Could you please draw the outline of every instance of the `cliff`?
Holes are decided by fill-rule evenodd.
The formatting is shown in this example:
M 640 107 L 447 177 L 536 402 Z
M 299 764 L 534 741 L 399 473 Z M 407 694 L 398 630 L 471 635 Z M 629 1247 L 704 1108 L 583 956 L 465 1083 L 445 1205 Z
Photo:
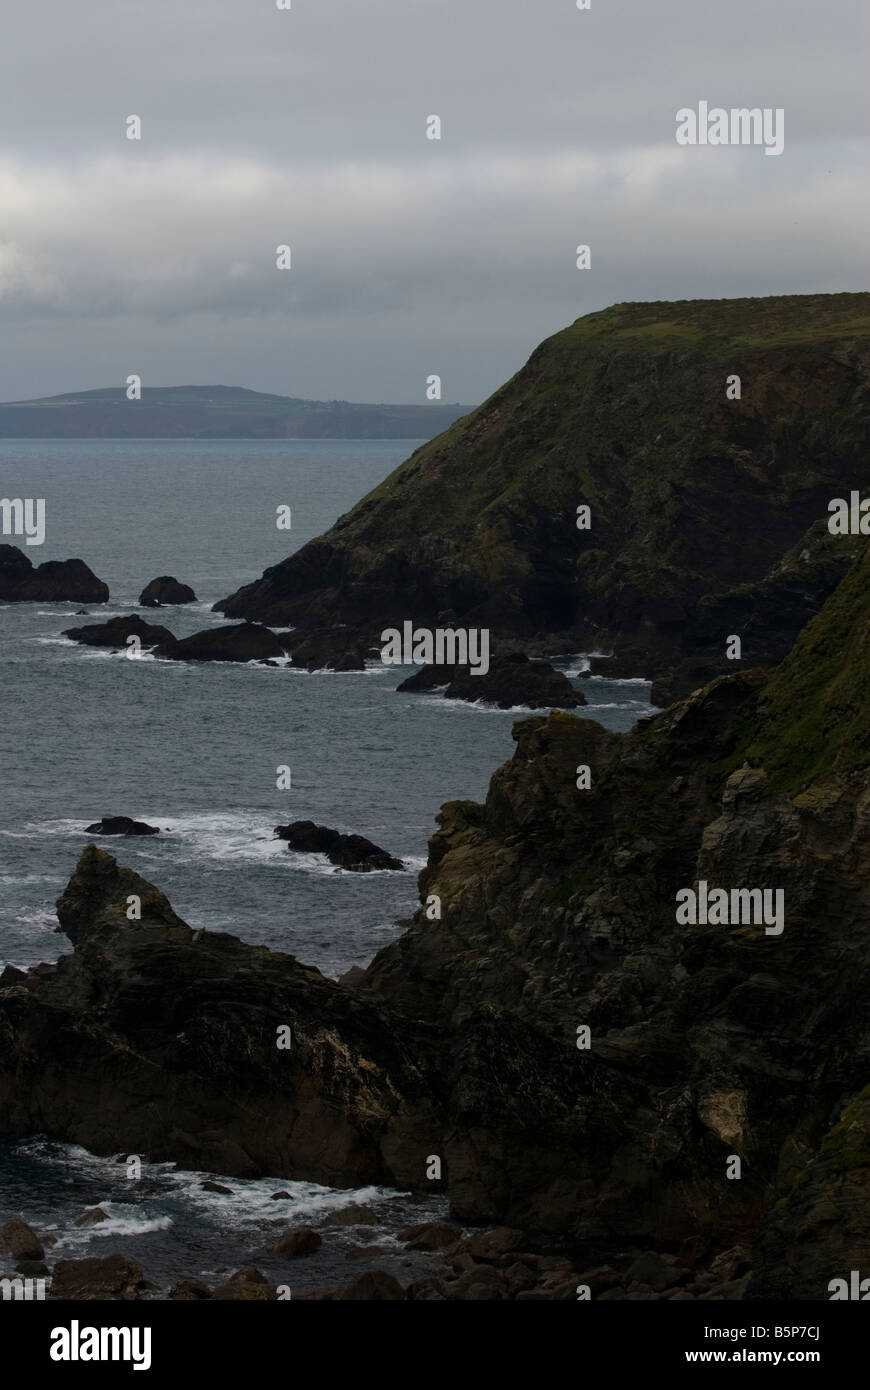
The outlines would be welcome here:
M 55 965 L 0 976 L 0 1114 L 4 1138 L 44 1132 L 108 1153 L 122 1148 L 227 1172 L 265 1172 L 344 1184 L 382 1180 L 425 1190 L 427 1157 L 440 1156 L 453 1211 L 460 1218 L 559 1233 L 590 1261 L 635 1247 L 675 1251 L 697 1241 L 708 1253 L 751 1245 L 749 1296 L 827 1299 L 829 1281 L 869 1262 L 869 1113 L 870 715 L 864 693 L 870 669 L 870 553 L 867 549 L 773 675 L 753 669 L 722 677 L 621 735 L 565 712 L 518 721 L 515 757 L 495 773 L 485 803 L 446 803 L 420 880 L 421 906 L 405 935 L 377 955 L 355 988 L 332 983 L 294 960 L 217 933 L 190 932 L 155 888 L 89 846 L 57 910 L 75 950 Z M 678 895 L 701 884 L 783 894 L 782 931 L 739 917 L 722 924 L 678 920 Z M 276 1050 L 276 1027 L 293 1028 L 294 1051 Z M 131 893 L 142 900 L 141 922 L 125 916 Z M 592 785 L 579 790 L 576 773 L 585 765 Z
M 855 557 L 855 539 L 830 537 L 826 525 L 828 501 L 868 483 L 867 445 L 870 438 L 870 294 L 836 294 L 755 299 L 619 305 L 584 317 L 540 345 L 520 372 L 485 403 L 418 451 L 324 535 L 216 606 L 226 614 L 274 624 L 349 625 L 370 639 L 407 618 L 432 626 L 445 613 L 462 626 L 482 625 L 536 650 L 614 649 L 614 659 L 599 668 L 617 674 L 664 678 L 663 695 L 683 694 L 727 669 L 725 637 L 741 635 L 745 662 L 764 666 L 782 660 L 802 626 L 819 609 Z M 740 376 L 741 399 L 726 399 L 726 381 Z M 579 506 L 590 507 L 589 529 L 577 529 Z

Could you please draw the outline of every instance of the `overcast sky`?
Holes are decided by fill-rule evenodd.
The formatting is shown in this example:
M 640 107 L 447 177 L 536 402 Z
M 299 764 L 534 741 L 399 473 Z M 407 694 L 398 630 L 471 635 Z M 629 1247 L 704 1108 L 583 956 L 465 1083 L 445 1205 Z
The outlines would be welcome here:
M 429 373 L 441 374 L 444 400 L 477 404 L 520 366 L 539 341 L 584 313 L 621 301 L 867 289 L 870 6 L 866 0 L 597 0 L 584 12 L 571 0 L 293 0 L 289 11 L 267 0 L 10 0 L 4 8 L 0 66 L 0 400 L 114 385 L 139 372 L 145 386 L 221 382 L 298 396 L 366 401 L 423 401 Z M 753 148 L 678 146 L 676 111 L 699 103 L 785 109 L 785 149 L 779 158 Z M 592 269 L 576 269 L 575 247 L 591 245 Z M 276 246 L 292 247 L 292 270 L 276 269 Z M 441 142 L 426 139 L 428 115 L 444 123 Z M 129 114 L 142 120 L 142 140 L 125 138 Z

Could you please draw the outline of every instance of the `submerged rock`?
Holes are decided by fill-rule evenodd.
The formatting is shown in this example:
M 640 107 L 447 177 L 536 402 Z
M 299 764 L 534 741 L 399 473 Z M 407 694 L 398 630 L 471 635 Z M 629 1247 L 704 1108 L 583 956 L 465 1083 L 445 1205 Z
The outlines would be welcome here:
M 358 835 L 347 835 L 309 821 L 299 821 L 275 828 L 276 837 L 287 841 L 290 849 L 299 852 L 325 854 L 332 863 L 346 870 L 354 872 L 368 872 L 378 870 L 400 871 L 405 867 L 403 861 L 395 858 L 366 838 Z
M 134 820 L 125 816 L 105 817 L 101 820 L 86 827 L 84 833 L 98 835 L 148 836 L 160 833 L 159 829 L 144 822 Z
M 0 601 L 13 602 L 29 601 L 103 603 L 109 599 L 109 587 L 97 578 L 81 558 L 62 561 L 47 561 L 34 568 L 31 559 L 15 546 L 0 543 Z
M 180 582 L 172 576 L 159 576 L 148 583 L 139 596 L 139 602 L 142 606 L 151 607 L 158 607 L 168 605 L 181 605 L 196 601 L 196 595 L 191 587 Z

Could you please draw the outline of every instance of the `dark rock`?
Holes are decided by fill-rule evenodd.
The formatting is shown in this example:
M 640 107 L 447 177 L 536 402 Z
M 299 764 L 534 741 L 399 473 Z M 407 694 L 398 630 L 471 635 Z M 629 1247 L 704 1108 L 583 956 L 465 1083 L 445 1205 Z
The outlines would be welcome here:
M 366 872 L 378 870 L 401 870 L 405 867 L 402 861 L 395 858 L 364 837 L 357 835 L 346 835 L 310 821 L 298 821 L 288 825 L 275 827 L 275 835 L 287 841 L 290 849 L 299 852 L 325 854 L 331 862 L 346 870 L 356 872 Z
M 268 1246 L 269 1252 L 283 1259 L 292 1259 L 315 1253 L 322 1246 L 322 1238 L 318 1232 L 311 1228 L 305 1227 L 291 1227 L 279 1239 Z
M 63 635 L 79 643 L 91 646 L 118 649 L 125 649 L 128 637 L 135 636 L 139 638 L 143 649 L 153 648 L 159 644 L 171 643 L 175 641 L 173 634 L 163 626 L 150 624 L 137 615 L 129 615 L 108 620 L 104 623 L 88 625 L 65 630 Z
M 352 966 L 346 972 L 339 977 L 339 982 L 342 986 L 350 988 L 354 987 L 364 980 L 365 976 L 365 972 L 364 968 L 357 966 Z M 2 976 L 0 976 L 0 985 L 2 985 Z
M 455 1244 L 460 1234 L 455 1226 L 437 1222 L 420 1224 L 404 1228 L 398 1232 L 397 1238 L 414 1250 L 429 1251 L 442 1249 Z
M 341 672 L 365 670 L 366 647 L 361 643 L 357 634 L 346 628 L 311 631 L 295 630 L 284 637 L 294 666 L 303 667 L 309 671 L 327 670 Z
M 44 1248 L 36 1234 L 30 1226 L 20 1218 L 16 1217 L 6 1222 L 0 1230 L 0 1253 L 11 1255 L 16 1260 L 32 1260 L 41 1261 L 44 1257 Z
M 284 1190 L 271 1194 L 271 1199 L 274 1200 L 294 1200 L 293 1199 L 290 1193 Z
M 636 1258 L 628 1269 L 627 1276 L 637 1284 L 642 1284 L 649 1290 L 661 1292 L 677 1283 L 674 1267 L 666 1264 L 656 1252 L 648 1252 Z M 632 1289 L 630 1284 L 629 1291 L 637 1291 Z
M 180 605 L 196 601 L 196 595 L 191 587 L 170 576 L 160 576 L 149 582 L 143 590 L 139 597 L 139 602 L 142 606 L 151 607 L 157 607 L 167 605 Z
M 143 1280 L 142 1270 L 133 1262 L 118 1254 L 113 1254 L 106 1257 L 59 1261 L 52 1267 L 51 1299 L 84 1300 L 136 1300 Z
M 21 1259 L 16 1261 L 15 1268 L 17 1273 L 26 1278 L 34 1278 L 47 1277 L 50 1275 L 50 1271 L 44 1260 Z
M 326 1218 L 325 1224 L 330 1226 L 345 1227 L 364 1225 L 370 1223 L 375 1220 L 375 1214 L 371 1207 L 363 1204 L 354 1204 L 330 1213 Z
M 380 1301 L 389 1300 L 396 1301 L 405 1299 L 405 1292 L 394 1277 L 382 1271 L 368 1271 L 336 1295 L 337 1301 Z
M 199 1301 L 212 1298 L 212 1290 L 202 1281 L 196 1277 L 186 1277 L 177 1282 L 171 1289 L 168 1296 L 170 1300 L 187 1301 Z
M 205 1180 L 200 1183 L 201 1189 L 222 1195 L 233 1195 L 233 1189 L 212 1180 Z
M 104 817 L 99 821 L 86 827 L 84 833 L 98 835 L 148 836 L 160 833 L 159 829 L 125 816 L 116 816 L 112 817 Z
M 100 1224 L 109 1219 L 108 1215 L 101 1207 L 96 1207 L 88 1210 L 78 1217 L 72 1224 L 77 1227 L 89 1227 Z
M 0 601 L 12 602 L 33 601 L 57 602 L 62 601 L 102 603 L 109 599 L 109 587 L 97 578 L 82 560 L 47 561 L 34 568 L 30 558 L 16 547 L 0 543 Z
M 400 684 L 398 691 L 425 691 L 445 686 L 444 697 L 495 706 L 506 709 L 516 707 L 573 709 L 586 704 L 585 696 L 574 688 L 569 678 L 545 662 L 531 661 L 522 652 L 512 652 L 493 660 L 486 674 L 473 674 L 469 666 L 426 666 Z
M 286 655 L 286 642 L 268 628 L 258 624 L 245 622 L 201 631 L 188 637 L 158 644 L 153 651 L 158 658 L 196 662 L 225 661 L 244 663 L 252 661 L 264 661 Z
M 432 1036 L 411 1037 L 380 1002 L 370 1004 L 290 957 L 251 946 L 224 932 L 191 931 L 157 888 L 95 846 L 87 846 L 58 907 L 59 922 L 75 948 L 48 974 L 27 973 L 28 986 L 5 989 L 0 998 L 0 1139 L 43 1133 L 60 1142 L 75 1142 L 103 1154 L 147 1152 L 154 1162 L 172 1160 L 184 1167 L 246 1177 L 270 1174 L 352 1188 L 375 1185 L 423 1189 L 431 1133 L 443 1132 L 444 1118 L 427 1078 L 440 1065 Z M 276 1049 L 276 1023 L 286 1019 L 294 1024 L 294 1051 Z M 141 898 L 141 921 L 127 920 L 128 896 Z M 111 1063 L 122 1053 L 124 1066 Z
M 219 1301 L 275 1301 L 277 1297 L 276 1289 L 269 1284 L 260 1271 L 253 1267 L 245 1267 L 235 1272 L 227 1281 L 213 1288 L 212 1298 Z

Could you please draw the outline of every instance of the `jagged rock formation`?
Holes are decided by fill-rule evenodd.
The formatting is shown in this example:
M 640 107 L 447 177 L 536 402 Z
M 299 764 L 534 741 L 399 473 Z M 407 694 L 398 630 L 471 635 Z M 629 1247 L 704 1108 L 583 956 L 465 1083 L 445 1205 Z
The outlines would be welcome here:
M 171 576 L 159 576 L 148 583 L 140 594 L 139 599 L 140 604 L 147 607 L 158 607 L 166 605 L 181 605 L 196 601 L 196 596 L 192 588 Z
M 368 641 L 408 618 L 433 627 L 445 611 L 457 626 L 487 626 L 505 643 L 525 642 L 536 650 L 615 650 L 608 674 L 662 678 L 669 696 L 682 694 L 726 670 L 725 637 L 742 635 L 744 661 L 756 665 L 777 663 L 844 574 L 856 553 L 853 538 L 832 538 L 823 524 L 830 499 L 870 485 L 867 445 L 870 440 L 870 294 L 834 294 L 755 299 L 620 305 L 582 318 L 541 345 L 518 374 L 478 409 L 423 447 L 325 534 L 216 606 L 228 616 L 303 627 L 349 625 Z M 726 399 L 727 377 L 741 376 L 741 399 Z M 578 531 L 577 508 L 591 507 L 591 528 Z
M 313 1178 L 340 1186 L 382 1182 L 423 1186 L 426 1156 L 441 1139 L 437 1076 L 430 1074 L 432 1046 L 419 1028 L 408 1043 L 394 1017 L 289 957 L 246 945 L 227 933 L 194 932 L 175 914 L 163 893 L 93 844 L 85 849 L 58 907 L 59 924 L 75 948 L 52 967 L 38 967 L 0 990 L 0 1138 L 43 1132 L 106 1154 L 122 1149 L 229 1174 Z M 278 1049 L 278 1028 L 292 1029 L 292 1047 Z M 131 895 L 141 903 L 141 921 L 127 919 Z
M 0 549 L 0 601 L 11 602 L 40 601 L 70 601 L 92 603 L 106 602 L 110 596 L 108 586 L 97 578 L 83 560 L 47 561 L 35 568 L 28 556 L 15 546 L 1 544 Z
M 317 825 L 311 821 L 297 821 L 290 824 L 275 827 L 275 836 L 288 842 L 289 849 L 300 852 L 324 854 L 333 864 L 348 871 L 367 872 L 378 870 L 400 871 L 405 867 L 403 861 L 394 857 L 365 837 L 357 834 L 343 834 L 333 829 Z

